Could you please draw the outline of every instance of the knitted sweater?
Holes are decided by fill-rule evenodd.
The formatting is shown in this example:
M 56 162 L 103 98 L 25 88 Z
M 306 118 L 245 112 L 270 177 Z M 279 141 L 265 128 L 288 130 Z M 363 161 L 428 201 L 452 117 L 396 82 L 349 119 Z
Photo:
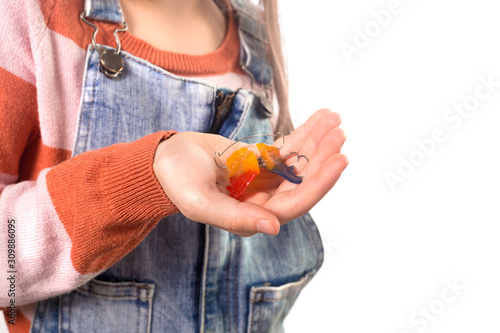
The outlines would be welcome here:
M 36 301 L 73 290 L 119 260 L 140 243 L 162 218 L 178 211 L 163 191 L 153 171 L 153 160 L 157 144 L 176 132 L 170 131 L 153 133 L 134 142 L 118 144 L 86 153 L 70 158 L 75 140 L 85 63 L 86 49 L 91 42 L 93 29 L 79 19 L 83 6 L 82 1 L 44 0 L 18 0 L 0 2 L 0 173 L 0 219 L 4 227 L 0 233 L 2 255 L 0 285 L 0 306 L 8 309 L 4 311 L 6 321 L 12 320 L 8 308 L 14 301 L 17 311 L 14 325 L 8 324 L 9 331 L 28 332 Z M 119 33 L 122 49 L 176 74 L 200 78 L 234 89 L 250 87 L 250 80 L 239 66 L 239 42 L 236 24 L 230 11 L 226 38 L 216 51 L 200 56 L 187 55 L 158 50 L 127 32 Z M 104 22 L 96 22 L 99 28 L 97 43 L 114 46 L 115 42 L 112 33 L 116 25 Z M 8 243 L 11 249 L 9 258 Z

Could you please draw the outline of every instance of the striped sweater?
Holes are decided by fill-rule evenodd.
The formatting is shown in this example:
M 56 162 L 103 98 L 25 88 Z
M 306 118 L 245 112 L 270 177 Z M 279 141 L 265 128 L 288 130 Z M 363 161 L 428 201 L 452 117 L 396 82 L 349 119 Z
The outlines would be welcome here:
M 154 133 L 131 143 L 121 143 L 70 158 L 76 133 L 87 46 L 91 43 L 93 29 L 80 20 L 79 15 L 83 8 L 82 0 L 11 0 L 0 2 L 0 216 L 2 224 L 0 272 L 15 271 L 15 296 L 10 297 L 5 291 L 12 287 L 11 282 L 4 277 L 0 277 L 0 306 L 6 309 L 14 299 L 17 311 L 15 326 L 8 324 L 10 332 L 28 332 L 36 302 L 71 290 L 86 282 L 130 252 L 162 218 L 178 211 L 163 191 L 153 172 L 153 159 L 158 142 L 171 136 L 174 131 Z M 250 80 L 239 66 L 239 42 L 236 24 L 230 11 L 226 36 L 220 47 L 211 53 L 199 56 L 180 54 L 158 50 L 127 32 L 119 33 L 123 50 L 146 60 L 175 74 L 195 77 L 234 89 L 250 87 Z M 97 37 L 97 43 L 114 46 L 113 32 L 116 26 L 106 22 L 97 22 L 100 32 Z M 8 244 L 14 244 L 15 258 L 8 262 Z M 9 220 L 15 232 L 7 233 Z M 8 309 L 4 311 L 6 321 L 11 320 Z

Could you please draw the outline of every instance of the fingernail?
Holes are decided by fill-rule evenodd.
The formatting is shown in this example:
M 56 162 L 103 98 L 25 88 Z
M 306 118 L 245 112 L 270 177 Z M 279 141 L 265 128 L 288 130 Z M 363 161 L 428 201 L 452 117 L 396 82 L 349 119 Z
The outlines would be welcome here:
M 277 235 L 276 234 L 276 232 L 271 224 L 271 222 L 267 220 L 259 220 L 257 223 L 257 228 L 258 232 L 273 236 Z

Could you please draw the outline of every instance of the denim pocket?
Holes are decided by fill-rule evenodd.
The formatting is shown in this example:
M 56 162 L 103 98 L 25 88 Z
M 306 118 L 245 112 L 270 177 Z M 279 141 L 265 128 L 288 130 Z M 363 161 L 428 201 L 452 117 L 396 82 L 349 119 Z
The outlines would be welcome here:
M 297 298 L 300 292 L 312 278 L 315 271 L 304 276 L 297 281 L 278 286 L 253 286 L 250 291 L 249 320 L 248 333 L 277 333 L 284 332 L 283 325 L 283 321 Z
M 152 309 L 152 300 L 154 292 L 154 284 L 130 282 L 109 282 L 93 280 L 67 294 L 60 296 L 59 302 L 59 332 L 150 332 Z

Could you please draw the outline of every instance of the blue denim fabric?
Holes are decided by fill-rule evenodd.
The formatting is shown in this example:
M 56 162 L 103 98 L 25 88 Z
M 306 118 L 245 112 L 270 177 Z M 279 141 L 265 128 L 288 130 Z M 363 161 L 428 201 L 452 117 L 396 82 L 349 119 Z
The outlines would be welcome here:
M 99 69 L 99 53 L 89 45 L 87 64 L 79 122 L 78 137 L 74 146 L 73 155 L 77 155 L 85 151 L 101 148 L 119 142 L 128 142 L 136 140 L 147 134 L 162 130 L 167 130 L 208 132 L 214 115 L 217 87 L 206 82 L 202 82 L 187 78 L 179 77 L 130 54 L 126 52 L 121 53 L 124 60 L 124 70 L 116 79 L 110 79 L 104 76 Z
M 233 6 L 236 10 L 235 17 L 239 27 L 239 33 L 241 44 L 240 63 L 250 70 L 258 83 L 266 85 L 271 83 L 273 74 L 271 65 L 267 60 L 268 39 L 265 26 L 260 19 L 261 15 L 256 6 L 249 6 L 247 0 L 233 0 Z
M 228 117 L 221 127 L 219 134 L 232 139 L 233 140 L 239 140 L 252 135 L 259 134 L 273 134 L 272 126 L 268 118 L 259 111 L 258 98 L 251 92 L 244 90 L 238 90 L 232 104 L 232 110 Z M 250 143 L 264 142 L 271 144 L 273 140 L 269 137 L 258 137 L 245 140 L 245 142 Z
M 85 2 L 84 6 L 86 17 L 95 20 L 99 20 L 111 22 L 116 23 L 120 23 L 124 22 L 124 19 L 119 0 L 84 0 Z
M 181 214 L 175 214 L 164 219 L 132 252 L 94 279 L 69 293 L 38 303 L 31 332 L 239 332 L 283 332 L 283 321 L 301 290 L 320 267 L 323 259 L 323 251 L 318 231 L 311 217 L 307 214 L 283 226 L 276 237 L 260 234 L 245 238 L 191 221 Z M 78 130 L 73 155 L 121 142 L 129 142 L 159 130 L 168 130 L 209 132 L 216 112 L 216 93 L 221 90 L 230 93 L 228 88 L 218 87 L 206 82 L 174 75 L 126 52 L 122 52 L 125 64 L 123 73 L 115 79 L 109 79 L 99 71 L 99 54 L 89 45 L 86 65 Z M 270 119 L 259 113 L 258 100 L 251 91 L 241 89 L 236 92 L 229 114 L 218 133 L 236 140 L 254 134 L 273 134 Z M 264 82 L 272 77 L 266 56 L 250 56 L 255 77 Z M 260 24 L 251 16 L 244 14 L 246 18 L 239 21 L 240 33 L 244 29 L 258 36 L 261 32 L 254 29 Z M 245 38 L 253 39 L 248 45 L 256 46 L 248 54 L 265 50 L 265 44 L 259 39 L 247 33 Z M 251 12 L 251 5 L 239 0 L 236 9 Z

